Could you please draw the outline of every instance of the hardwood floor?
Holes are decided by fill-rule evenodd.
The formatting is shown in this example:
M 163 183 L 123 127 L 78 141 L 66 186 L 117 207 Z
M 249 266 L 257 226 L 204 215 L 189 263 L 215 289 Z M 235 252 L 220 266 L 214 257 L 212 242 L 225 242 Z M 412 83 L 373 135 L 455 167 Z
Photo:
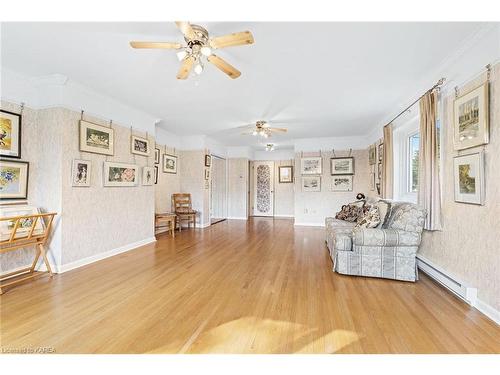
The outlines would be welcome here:
M 500 353 L 500 327 L 480 313 L 435 284 L 424 274 L 416 284 L 389 280 L 343 276 L 332 272 L 332 264 L 324 245 L 324 228 L 294 227 L 292 220 L 257 218 L 249 221 L 225 221 L 204 230 L 181 231 L 174 239 L 162 234 L 156 243 L 56 276 L 51 280 L 44 278 L 18 286 L 1 296 L 1 344 L 3 352 L 24 348 L 49 347 L 60 353 Z

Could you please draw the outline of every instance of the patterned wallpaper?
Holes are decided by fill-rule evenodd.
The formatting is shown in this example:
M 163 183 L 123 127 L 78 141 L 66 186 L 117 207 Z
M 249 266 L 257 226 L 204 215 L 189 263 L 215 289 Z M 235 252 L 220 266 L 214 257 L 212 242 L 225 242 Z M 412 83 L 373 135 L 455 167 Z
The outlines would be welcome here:
M 481 149 L 485 149 L 485 160 L 486 198 L 484 206 L 480 206 L 454 202 L 454 196 L 453 157 L 459 154 L 453 149 L 453 107 L 454 95 L 444 98 L 444 113 L 442 127 L 444 134 L 444 140 L 442 188 L 443 204 L 442 210 L 443 218 L 443 230 L 436 232 L 424 231 L 423 241 L 419 253 L 444 269 L 466 281 L 472 286 L 478 288 L 478 298 L 500 311 L 500 255 L 499 251 L 500 233 L 500 112 L 500 64 L 496 64 L 492 69 L 490 89 L 490 144 L 467 150 L 460 151 L 460 154 L 467 154 Z M 486 73 L 459 88 L 461 93 L 465 93 L 486 81 Z
M 171 198 L 172 194 L 181 192 L 180 189 L 180 170 L 182 168 L 178 150 L 158 144 L 156 147 L 160 149 L 161 155 L 165 153 L 177 156 L 177 168 L 178 170 L 176 174 L 166 173 L 162 172 L 162 162 L 163 164 L 162 156 L 160 157 L 160 163 L 154 165 L 157 165 L 159 170 L 158 180 L 158 184 L 154 186 L 155 190 L 155 213 L 169 212 L 172 211 L 171 202 Z

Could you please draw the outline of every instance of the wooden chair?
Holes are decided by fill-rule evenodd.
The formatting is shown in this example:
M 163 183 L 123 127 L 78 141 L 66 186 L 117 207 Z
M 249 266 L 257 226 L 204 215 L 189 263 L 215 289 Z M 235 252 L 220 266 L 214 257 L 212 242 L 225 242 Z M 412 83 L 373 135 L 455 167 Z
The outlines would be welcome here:
M 187 193 L 173 193 L 172 196 L 172 208 L 176 215 L 179 223 L 180 228 L 183 220 L 188 222 L 188 228 L 190 227 L 190 223 L 193 223 L 193 228 L 196 228 L 196 216 L 198 212 L 192 208 L 191 194 Z

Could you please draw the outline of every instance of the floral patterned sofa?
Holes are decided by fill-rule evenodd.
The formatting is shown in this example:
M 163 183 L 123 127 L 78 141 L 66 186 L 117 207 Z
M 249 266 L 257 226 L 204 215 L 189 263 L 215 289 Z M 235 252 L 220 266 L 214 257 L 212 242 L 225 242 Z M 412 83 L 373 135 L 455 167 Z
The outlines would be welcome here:
M 421 236 L 426 215 L 425 210 L 412 203 L 377 200 L 370 203 L 376 205 L 380 202 L 391 202 L 385 218 L 377 228 L 357 228 L 353 231 L 356 224 L 331 217 L 326 218 L 326 241 L 333 263 L 333 270 L 342 274 L 385 278 L 408 281 L 416 281 L 418 277 L 416 262 L 416 254 L 421 241 Z

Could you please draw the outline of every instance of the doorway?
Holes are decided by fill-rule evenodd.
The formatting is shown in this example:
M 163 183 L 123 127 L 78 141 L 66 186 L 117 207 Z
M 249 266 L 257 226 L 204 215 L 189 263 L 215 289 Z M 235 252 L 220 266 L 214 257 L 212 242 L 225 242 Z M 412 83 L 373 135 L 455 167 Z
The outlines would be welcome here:
M 253 168 L 253 187 L 252 212 L 253 216 L 274 216 L 274 161 L 259 161 L 254 163 Z
M 227 218 L 227 182 L 226 163 L 226 159 L 213 155 L 211 157 L 212 162 L 211 169 L 211 178 L 210 201 L 210 222 L 213 224 L 223 221 Z

